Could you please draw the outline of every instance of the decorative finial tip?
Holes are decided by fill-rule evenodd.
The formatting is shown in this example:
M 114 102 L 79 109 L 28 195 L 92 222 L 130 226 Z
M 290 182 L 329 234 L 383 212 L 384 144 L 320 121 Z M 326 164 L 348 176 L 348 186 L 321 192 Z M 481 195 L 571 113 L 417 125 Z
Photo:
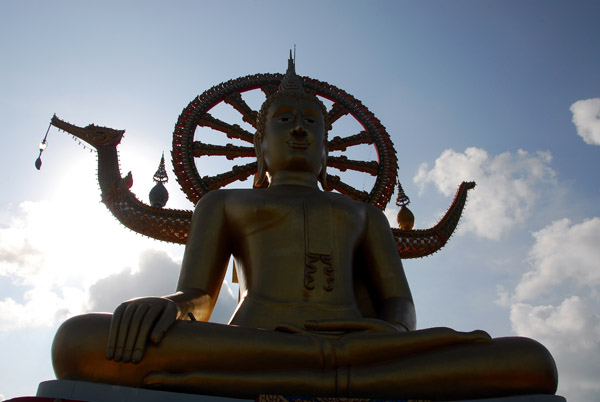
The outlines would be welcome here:
M 305 93 L 304 89 L 302 85 L 302 82 L 296 74 L 295 69 L 295 61 L 292 55 L 292 51 L 290 48 L 290 55 L 288 61 L 288 67 L 285 75 L 281 82 L 279 88 L 279 92 L 298 92 Z
M 159 166 L 156 172 L 153 177 L 154 182 L 159 182 L 164 183 L 168 182 L 168 176 L 166 170 L 164 157 L 164 153 L 163 151 L 159 165 Z

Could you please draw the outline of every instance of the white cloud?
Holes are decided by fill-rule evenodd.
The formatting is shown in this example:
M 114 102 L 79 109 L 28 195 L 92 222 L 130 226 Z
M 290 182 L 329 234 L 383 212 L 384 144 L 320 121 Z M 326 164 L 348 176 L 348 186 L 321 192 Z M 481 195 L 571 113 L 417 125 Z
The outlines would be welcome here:
M 38 286 L 25 292 L 22 302 L 18 302 L 11 298 L 7 297 L 0 301 L 0 331 L 8 331 L 22 328 L 42 326 L 50 326 L 67 318 L 81 312 L 81 307 L 85 299 L 85 292 L 81 289 L 73 287 L 64 287 L 61 289 L 56 289 L 49 286 L 46 287 Z
M 578 135 L 582 137 L 587 144 L 600 145 L 600 98 L 590 98 L 592 99 L 581 100 L 577 101 L 571 105 L 570 110 L 573 115 L 572 120 L 576 127 Z
M 216 304 L 210 319 L 211 322 L 228 323 L 232 316 L 237 306 L 238 301 L 237 290 L 235 293 L 232 289 L 232 286 L 225 280 L 222 285 L 218 300 Z
M 559 393 L 572 402 L 595 400 L 600 392 L 600 384 L 597 380 L 600 376 L 600 303 L 600 273 L 597 265 L 600 260 L 600 218 L 595 217 L 576 224 L 564 219 L 552 223 L 534 234 L 535 243 L 530 251 L 531 269 L 524 274 L 512 293 L 499 289 L 499 304 L 509 307 L 512 327 L 518 335 L 531 337 L 543 343 L 551 352 L 556 360 L 559 372 Z M 541 300 L 555 300 L 549 303 Z
M 510 316 L 514 331 L 520 335 L 530 337 L 539 341 L 549 349 L 556 361 L 559 373 L 559 385 L 558 394 L 565 396 L 569 402 L 581 402 L 594 400 L 600 393 L 600 384 L 597 380 L 600 376 L 600 317 L 592 311 L 592 306 L 589 300 L 585 300 L 577 296 L 566 298 L 559 306 L 516 303 L 511 307 Z
M 592 312 L 587 302 L 579 296 L 572 296 L 563 300 L 559 306 L 545 305 L 532 305 L 525 303 L 516 303 L 511 306 L 511 320 L 514 330 L 519 334 L 540 340 L 550 348 L 560 352 L 564 349 L 570 353 L 587 352 L 593 349 L 600 355 L 600 317 Z
M 491 239 L 498 239 L 516 225 L 522 224 L 529 215 L 538 198 L 541 186 L 545 183 L 553 181 L 554 172 L 549 166 L 553 156 L 548 152 L 537 152 L 534 156 L 523 150 L 512 153 L 506 152 L 496 156 L 491 156 L 482 148 L 470 147 L 463 154 L 447 148 L 436 160 L 434 168 L 429 169 L 426 163 L 421 165 L 412 181 L 420 186 L 420 194 L 423 194 L 425 187 L 428 183 L 434 184 L 438 191 L 446 196 L 452 196 L 462 181 L 476 181 L 477 188 L 469 194 L 467 210 L 462 219 L 459 233 L 470 231 L 479 236 Z
M 548 290 L 558 286 L 564 286 L 566 282 L 573 282 L 577 287 L 592 289 L 600 288 L 600 247 L 600 218 L 596 217 L 574 225 L 567 219 L 556 221 L 539 231 L 533 234 L 536 241 L 530 253 L 533 269 L 525 274 L 515 290 L 515 297 L 517 301 L 531 300 L 542 294 Z
M 398 227 L 397 219 L 397 215 L 399 211 L 399 208 L 389 206 L 385 208 L 384 213 L 390 225 L 390 227 Z
M 86 310 L 96 312 L 107 312 L 112 313 L 121 302 L 137 297 L 148 296 L 161 296 L 174 293 L 176 286 L 180 264 L 172 259 L 165 251 L 145 250 L 140 254 L 138 269 L 134 272 L 129 268 L 99 280 L 90 287 Z
M 44 261 L 44 257 L 42 252 L 31 244 L 31 240 L 27 237 L 27 223 L 23 221 L 19 216 L 12 220 L 10 227 L 0 228 L 0 276 L 8 276 L 18 283 L 22 283 L 23 279 L 32 275 L 39 271 L 43 265 Z M 26 203 L 21 205 L 21 210 L 27 210 L 28 204 Z
M 112 312 L 122 302 L 134 298 L 148 296 L 162 296 L 175 292 L 181 263 L 174 260 L 164 251 L 146 250 L 140 256 L 139 268 L 133 273 L 129 268 L 99 280 L 90 287 L 86 310 L 100 312 Z M 227 323 L 237 304 L 237 298 L 229 286 L 228 282 L 224 281 L 211 321 Z
M 100 279 L 120 271 L 127 267 L 137 267 L 139 254 L 153 242 L 156 249 L 166 249 L 171 246 L 153 241 L 131 232 L 121 226 L 95 198 L 73 193 L 68 203 L 57 201 L 24 202 L 19 205 L 19 209 L 6 214 L 0 230 L 0 276 L 7 279 L 0 290 L 0 331 L 7 331 L 18 328 L 54 325 L 69 316 L 84 312 L 88 288 Z

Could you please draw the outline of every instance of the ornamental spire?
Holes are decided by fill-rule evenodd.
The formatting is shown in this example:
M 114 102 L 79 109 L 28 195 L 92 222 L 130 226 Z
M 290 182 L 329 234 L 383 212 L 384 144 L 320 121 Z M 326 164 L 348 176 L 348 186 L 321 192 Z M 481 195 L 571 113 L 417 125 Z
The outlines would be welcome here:
M 164 155 L 164 151 L 163 153 L 158 168 L 156 172 L 153 177 L 153 179 L 156 184 L 151 190 L 149 194 L 150 203 L 153 207 L 162 208 L 165 206 L 169 198 L 168 190 L 164 187 L 163 183 L 168 182 L 168 178 L 165 166 Z
M 286 73 L 281 82 L 279 88 L 279 92 L 294 92 L 305 93 L 305 91 L 302 84 L 302 80 L 296 75 L 295 68 L 295 60 L 292 56 L 292 51 L 290 48 L 290 54 L 288 62 L 288 67 Z
M 397 181 L 398 191 L 396 202 L 396 206 L 400 207 L 399 211 L 397 215 L 397 221 L 400 229 L 405 230 L 412 230 L 414 223 L 415 218 L 412 212 L 408 209 L 408 205 L 410 201 L 409 197 L 405 193 L 399 180 Z

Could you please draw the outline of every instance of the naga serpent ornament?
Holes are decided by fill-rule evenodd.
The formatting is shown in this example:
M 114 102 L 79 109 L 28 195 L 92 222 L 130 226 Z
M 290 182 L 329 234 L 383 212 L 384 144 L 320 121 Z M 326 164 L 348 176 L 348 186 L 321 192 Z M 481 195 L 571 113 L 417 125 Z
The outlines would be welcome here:
M 172 162 L 178 183 L 189 200 L 195 205 L 204 194 L 239 180 L 245 180 L 257 171 L 256 162 L 234 167 L 226 172 L 212 176 L 200 176 L 195 160 L 200 157 L 224 156 L 228 159 L 255 157 L 253 142 L 254 134 L 237 124 L 230 124 L 211 115 L 210 111 L 216 106 L 223 103 L 230 105 L 241 114 L 241 119 L 255 129 L 257 113 L 245 102 L 243 94 L 250 91 L 262 91 L 266 97 L 275 91 L 284 75 L 280 74 L 256 74 L 235 79 L 214 86 L 197 97 L 184 108 L 175 125 L 173 137 Z M 328 110 L 328 118 L 332 125 L 343 116 L 349 115 L 359 123 L 363 130 L 343 137 L 336 136 L 328 140 L 329 152 L 339 151 L 343 154 L 348 148 L 361 145 L 374 147 L 377 155 L 377 161 L 350 160 L 345 155 L 328 157 L 327 166 L 343 172 L 349 170 L 373 176 L 375 183 L 370 191 L 359 190 L 346 183 L 339 176 L 327 174 L 327 187 L 361 201 L 370 203 L 383 210 L 394 192 L 398 167 L 395 149 L 386 130 L 377 118 L 359 101 L 344 91 L 330 84 L 306 77 L 301 77 L 304 88 L 319 97 L 329 100 L 332 105 Z M 131 171 L 123 178 L 119 168 L 117 147 L 125 131 L 91 125 L 79 127 L 53 116 L 50 124 L 86 142 L 97 150 L 98 160 L 98 178 L 102 195 L 102 200 L 111 212 L 122 224 L 134 231 L 158 240 L 182 244 L 186 242 L 193 211 L 154 207 L 139 200 L 130 190 L 132 179 Z M 421 230 L 391 228 L 401 259 L 424 257 L 437 251 L 444 246 L 456 228 L 465 204 L 468 190 L 476 185 L 472 182 L 462 182 L 450 207 L 442 219 L 432 228 Z M 197 127 L 206 127 L 249 145 L 243 146 L 230 144 L 222 145 L 208 144 L 195 137 Z

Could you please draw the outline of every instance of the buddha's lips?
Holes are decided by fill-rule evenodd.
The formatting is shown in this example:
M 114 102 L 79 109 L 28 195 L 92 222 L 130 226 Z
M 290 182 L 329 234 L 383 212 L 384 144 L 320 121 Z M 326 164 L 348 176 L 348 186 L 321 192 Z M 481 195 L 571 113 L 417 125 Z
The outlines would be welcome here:
M 287 143 L 290 147 L 294 149 L 303 150 L 307 149 L 310 145 L 310 142 L 306 140 L 299 140 L 291 139 L 287 141 Z

